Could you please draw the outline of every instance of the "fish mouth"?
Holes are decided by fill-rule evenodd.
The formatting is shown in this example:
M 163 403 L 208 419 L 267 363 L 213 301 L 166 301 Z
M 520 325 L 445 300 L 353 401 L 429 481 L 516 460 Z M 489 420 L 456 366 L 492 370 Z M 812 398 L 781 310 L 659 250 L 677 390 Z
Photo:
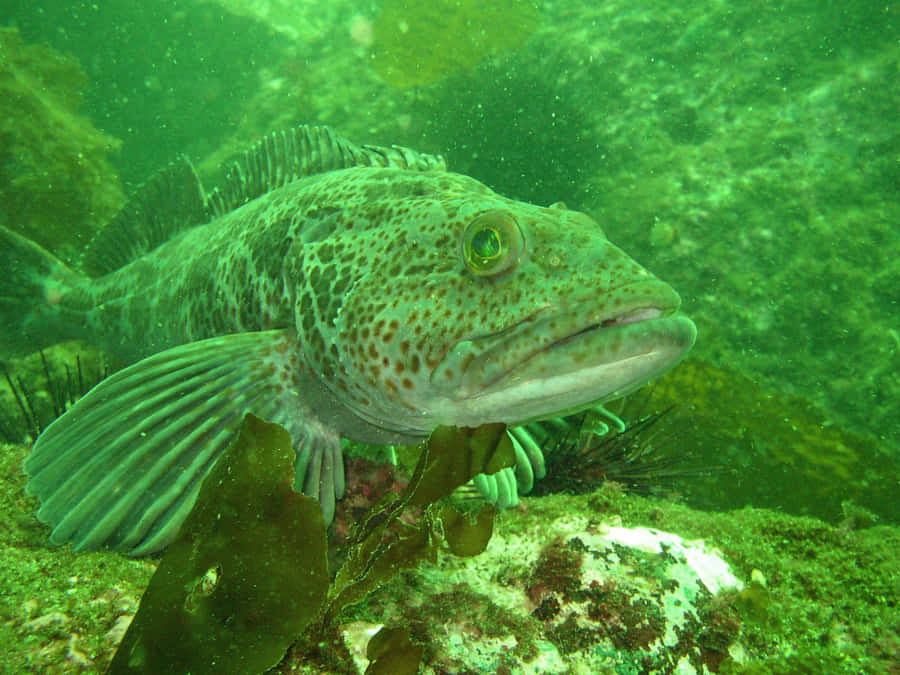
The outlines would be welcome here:
M 691 320 L 679 312 L 680 298 L 670 286 L 656 279 L 638 282 L 606 293 L 601 297 L 588 298 L 560 307 L 546 306 L 500 332 L 472 337 L 458 344 L 434 373 L 445 382 L 452 382 L 453 390 L 445 392 L 458 402 L 467 401 L 460 423 L 479 424 L 491 421 L 513 423 L 568 414 L 595 404 L 621 397 L 640 387 L 677 364 L 694 344 L 697 329 Z

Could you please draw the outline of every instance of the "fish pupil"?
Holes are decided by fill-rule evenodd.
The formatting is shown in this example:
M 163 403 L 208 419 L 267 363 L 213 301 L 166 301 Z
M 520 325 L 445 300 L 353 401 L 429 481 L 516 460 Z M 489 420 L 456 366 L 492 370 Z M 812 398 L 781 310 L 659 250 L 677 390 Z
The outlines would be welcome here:
M 472 250 L 481 258 L 488 260 L 494 259 L 499 256 L 501 247 L 500 238 L 496 230 L 492 228 L 484 228 L 474 233 L 472 240 Z

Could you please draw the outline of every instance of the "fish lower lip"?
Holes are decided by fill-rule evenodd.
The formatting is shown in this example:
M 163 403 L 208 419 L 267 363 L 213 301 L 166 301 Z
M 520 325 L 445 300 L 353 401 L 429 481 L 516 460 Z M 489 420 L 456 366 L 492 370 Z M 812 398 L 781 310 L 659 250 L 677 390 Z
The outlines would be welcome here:
M 621 397 L 658 376 L 677 363 L 692 346 L 696 337 L 696 328 L 689 318 L 677 313 L 676 308 L 662 307 L 654 311 L 632 310 L 602 319 L 596 316 L 594 322 L 571 325 L 569 331 L 559 330 L 552 340 L 540 341 L 533 335 L 523 334 L 504 341 L 472 359 L 462 373 L 459 385 L 451 394 L 457 401 L 467 400 L 478 415 L 492 417 L 510 424 L 556 416 L 582 409 L 587 405 Z

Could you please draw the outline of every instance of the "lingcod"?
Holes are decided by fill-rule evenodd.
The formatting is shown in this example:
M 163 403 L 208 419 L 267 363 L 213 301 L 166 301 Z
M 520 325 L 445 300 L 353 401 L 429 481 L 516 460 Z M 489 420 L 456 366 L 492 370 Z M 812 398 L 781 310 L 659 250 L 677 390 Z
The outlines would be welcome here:
M 285 426 L 296 446 L 295 487 L 319 499 L 328 520 L 345 489 L 342 439 L 387 446 L 420 442 L 438 425 L 473 426 L 502 421 L 512 430 L 528 423 L 572 413 L 624 396 L 673 367 L 695 343 L 696 327 L 680 311 L 680 296 L 609 241 L 597 221 L 560 203 L 543 207 L 503 197 L 475 179 L 448 171 L 442 157 L 397 146 L 356 145 L 323 127 L 303 126 L 267 136 L 229 165 L 218 188 L 205 192 L 189 160 L 182 158 L 150 180 L 89 243 L 76 263 L 67 265 L 31 241 L 3 228 L 0 235 L 0 357 L 12 357 L 72 338 L 90 342 L 118 358 L 125 366 L 96 386 L 42 432 L 26 461 L 27 490 L 41 499 L 37 517 L 51 527 L 50 540 L 83 550 L 106 547 L 137 556 L 157 551 L 173 539 L 194 502 L 202 481 L 230 442 L 247 411 Z M 543 470 L 541 448 L 517 442 L 518 465 L 481 481 L 492 500 L 510 504 Z

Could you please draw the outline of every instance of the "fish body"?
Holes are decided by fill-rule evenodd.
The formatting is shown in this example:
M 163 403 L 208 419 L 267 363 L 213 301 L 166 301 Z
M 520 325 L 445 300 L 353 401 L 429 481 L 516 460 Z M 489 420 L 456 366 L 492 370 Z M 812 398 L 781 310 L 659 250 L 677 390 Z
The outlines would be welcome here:
M 303 127 L 265 140 L 233 167 L 223 188 L 205 196 L 186 162 L 156 181 L 150 197 L 106 228 L 89 247 L 77 273 L 16 235 L 4 231 L 4 265 L 17 287 L 0 286 L 0 319 L 18 312 L 13 332 L 3 336 L 9 353 L 74 337 L 93 342 L 131 365 L 97 386 L 43 433 L 26 464 L 30 490 L 42 498 L 39 516 L 54 527 L 51 539 L 87 549 L 104 545 L 137 554 L 158 549 L 171 539 L 194 500 L 200 483 L 230 439 L 245 411 L 284 424 L 297 444 L 297 485 L 320 498 L 328 516 L 343 490 L 340 438 L 379 444 L 418 442 L 438 425 L 475 426 L 495 421 L 515 425 L 577 411 L 629 393 L 678 363 L 696 339 L 694 324 L 679 312 L 679 295 L 610 243 L 595 220 L 559 205 L 542 207 L 502 197 L 474 179 L 447 171 L 441 159 L 401 148 L 358 147 L 324 129 Z M 153 200 L 167 204 L 155 215 Z

